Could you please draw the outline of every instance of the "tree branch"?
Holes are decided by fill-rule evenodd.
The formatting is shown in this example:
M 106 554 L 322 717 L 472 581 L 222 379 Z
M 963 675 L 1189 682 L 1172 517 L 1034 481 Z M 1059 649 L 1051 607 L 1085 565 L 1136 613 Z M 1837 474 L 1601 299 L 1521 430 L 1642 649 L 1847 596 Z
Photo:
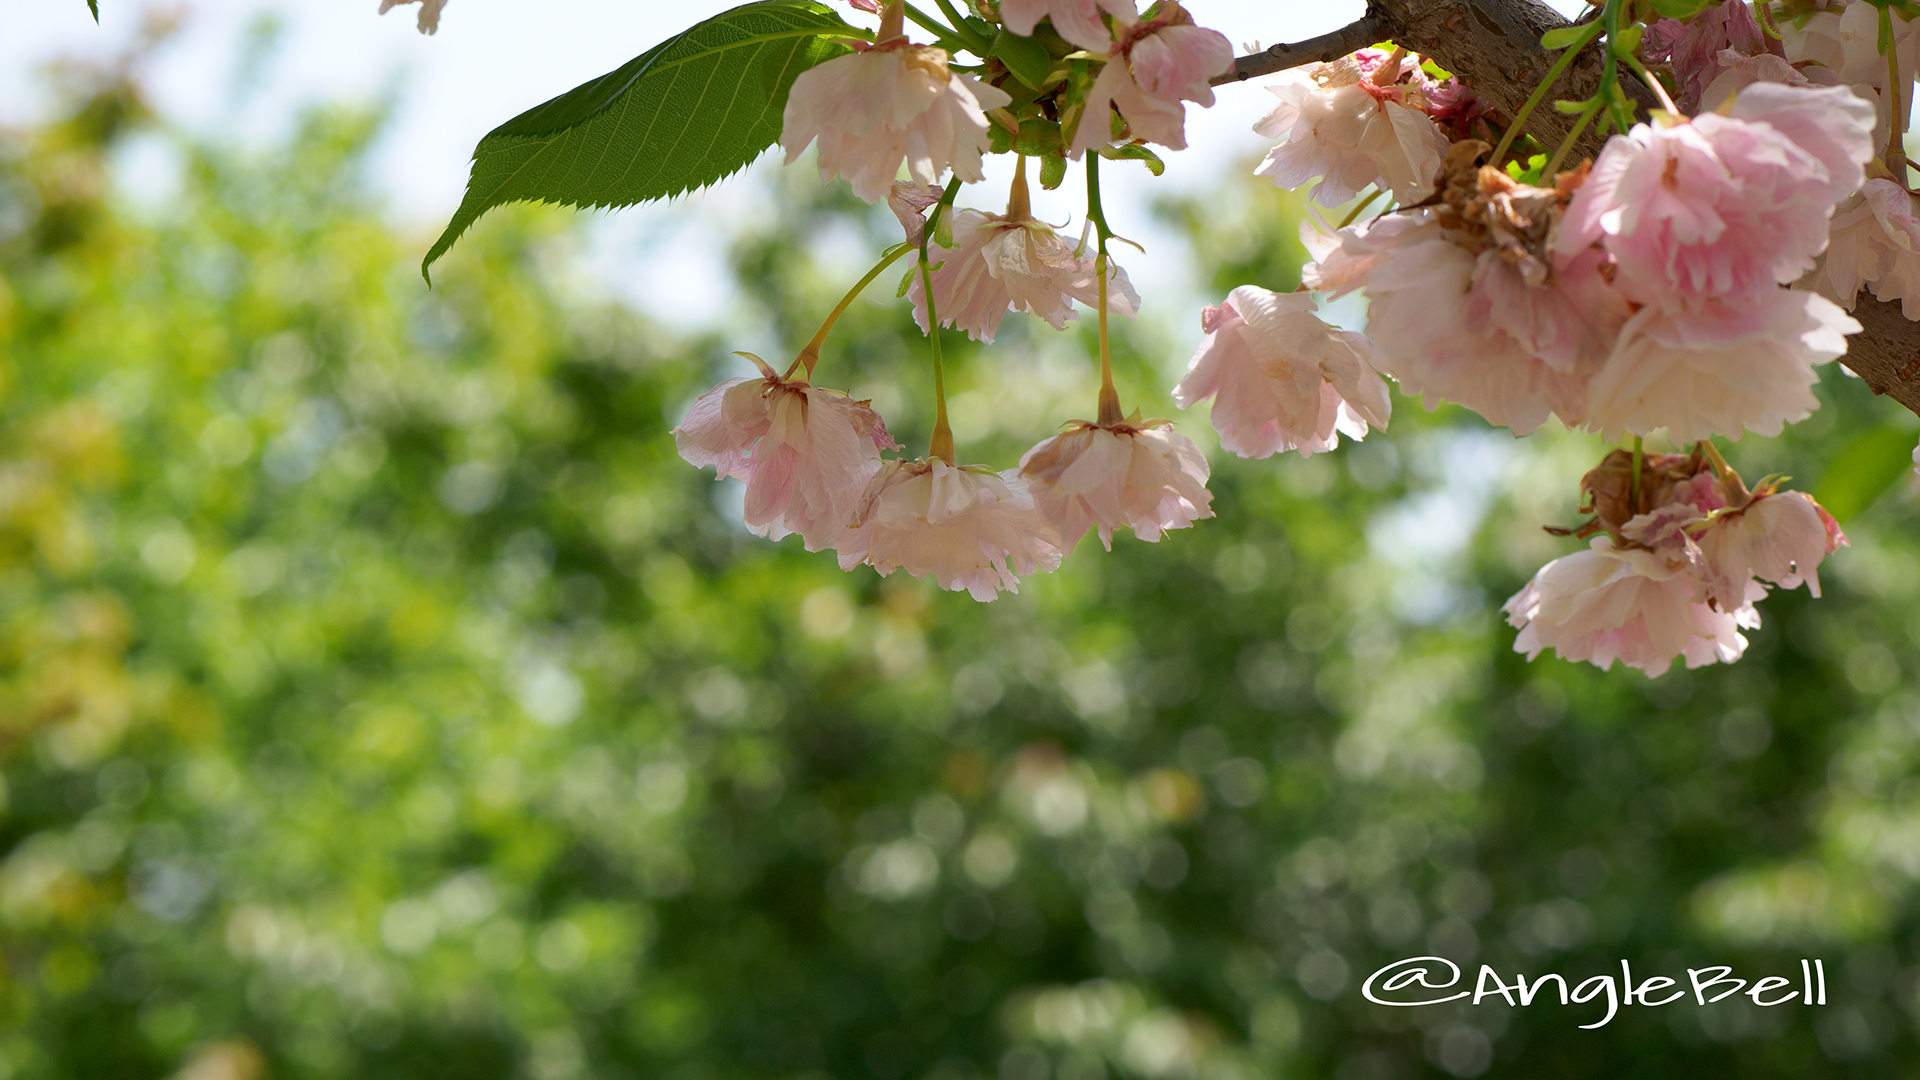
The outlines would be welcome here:
M 1384 39 L 1431 58 L 1472 87 L 1476 94 L 1511 117 L 1550 68 L 1555 56 L 1539 44 L 1541 35 L 1569 22 L 1537 0 L 1370 0 L 1367 15 L 1339 31 L 1293 45 L 1279 45 L 1237 60 L 1233 71 L 1213 82 L 1230 83 L 1312 62 L 1329 60 Z M 1878 392 L 1920 415 L 1920 323 L 1905 318 L 1898 303 L 1881 302 L 1862 290 L 1852 313 L 1865 330 L 1849 338 L 1849 352 L 1840 361 Z M 1598 87 L 1601 71 L 1601 51 L 1590 47 L 1570 66 L 1554 96 L 1574 100 L 1591 97 Z M 1570 129 L 1573 118 L 1542 108 L 1530 120 L 1531 131 L 1544 146 L 1556 146 Z M 1596 155 L 1603 143 L 1590 129 L 1575 146 L 1578 154 Z M 1644 107 L 1652 104 L 1646 90 L 1635 81 L 1622 84 Z
M 1274 45 L 1263 51 L 1236 58 L 1233 71 L 1210 80 L 1211 85 L 1234 83 L 1316 62 L 1329 62 L 1384 40 L 1384 23 L 1370 12 L 1365 16 L 1338 30 L 1298 43 Z

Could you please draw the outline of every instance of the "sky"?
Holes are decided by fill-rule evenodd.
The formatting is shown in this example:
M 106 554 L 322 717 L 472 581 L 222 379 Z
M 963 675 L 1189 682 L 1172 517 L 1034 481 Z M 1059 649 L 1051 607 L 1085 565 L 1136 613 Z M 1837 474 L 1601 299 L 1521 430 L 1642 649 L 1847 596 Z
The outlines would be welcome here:
M 188 130 L 240 145 L 269 143 L 285 134 L 300 105 L 316 101 L 371 102 L 392 92 L 397 103 L 392 123 L 378 144 L 370 169 L 397 225 L 434 232 L 449 219 L 465 187 L 472 148 L 485 133 L 514 115 L 623 64 L 661 40 L 735 4 L 732 0 L 685 0 L 672 4 L 611 0 L 449 0 L 436 35 L 419 34 L 412 5 L 379 16 L 379 0 L 329 0 L 296 4 L 282 0 L 101 0 L 97 27 L 82 0 L 21 0 L 7 13 L 8 32 L 0 37 L 0 126 L 20 126 L 44 114 L 53 100 L 37 70 L 56 57 L 108 60 L 126 49 L 152 14 L 176 12 L 182 28 L 149 62 L 145 82 L 160 113 Z M 762 187 L 735 179 L 666 207 L 645 207 L 592 215 L 589 271 L 605 278 L 608 289 L 676 325 L 701 326 L 725 316 L 724 270 L 715 237 L 744 216 L 769 212 Z M 1188 108 L 1188 151 L 1165 153 L 1167 173 L 1157 181 L 1138 166 L 1103 171 L 1105 201 L 1116 230 L 1146 244 L 1155 256 L 1127 268 L 1144 295 L 1180 289 L 1190 280 L 1191 261 L 1171 236 L 1156 233 L 1144 206 L 1157 191 L 1200 189 L 1266 144 L 1250 127 L 1273 106 L 1272 97 L 1252 84 L 1221 88 L 1214 109 Z M 1364 14 L 1364 0 L 1336 0 L 1311 4 L 1265 0 L 1192 0 L 1187 5 L 1199 25 L 1221 31 L 1240 50 L 1324 34 Z M 281 19 L 285 30 L 255 78 L 239 79 L 238 62 L 251 29 L 266 15 Z M 169 162 L 135 156 L 125 171 L 136 196 L 164 203 Z M 1082 206 L 1070 183 L 1057 193 L 1038 193 L 1034 211 L 1045 220 L 1079 224 Z M 1011 175 L 1011 159 L 995 158 L 979 191 L 1002 193 Z M 848 9 L 848 21 L 870 26 L 872 17 Z M 778 167 L 775 153 L 760 159 L 756 171 Z

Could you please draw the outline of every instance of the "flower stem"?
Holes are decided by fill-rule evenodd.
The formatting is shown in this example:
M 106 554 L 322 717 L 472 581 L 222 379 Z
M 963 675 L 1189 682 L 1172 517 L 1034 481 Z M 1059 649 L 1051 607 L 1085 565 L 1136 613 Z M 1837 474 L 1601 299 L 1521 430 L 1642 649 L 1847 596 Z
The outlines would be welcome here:
M 1637 58 L 1630 55 L 1624 55 L 1622 58 L 1654 93 L 1666 111 L 1676 115 L 1682 114 L 1671 98 L 1663 85 Z
M 1102 385 L 1099 392 L 1096 424 L 1102 427 L 1111 427 L 1121 422 L 1124 417 L 1112 375 L 1109 344 L 1108 303 L 1108 276 L 1109 261 L 1105 243 L 1111 234 L 1104 216 L 1099 190 L 1097 154 L 1087 154 L 1088 216 L 1095 226 L 1097 253 L 1096 258 L 1098 334 Z
M 1016 155 L 1016 170 L 1010 186 L 1008 204 L 1005 217 L 1008 222 L 1023 222 L 1031 219 L 1029 190 L 1026 179 L 1026 155 Z
M 847 309 L 858 295 L 881 273 L 911 249 L 909 245 L 902 243 L 887 249 L 878 263 L 852 287 L 827 317 L 811 340 L 796 358 L 785 374 L 785 378 L 791 379 L 796 371 L 803 366 L 809 381 L 819 357 L 819 351 L 837 320 Z
M 1560 166 L 1579 138 L 1594 117 L 1604 112 L 1604 108 L 1598 101 L 1590 102 L 1542 170 L 1540 178 L 1542 186 L 1551 186 L 1551 179 L 1557 175 Z
M 1630 485 L 1630 505 L 1635 516 L 1643 512 L 1640 505 L 1641 491 L 1641 475 L 1643 460 L 1643 438 L 1635 434 L 1632 451 Z
M 1342 229 L 1348 226 L 1370 205 L 1383 193 L 1383 189 L 1376 187 L 1367 197 L 1359 202 L 1340 222 L 1336 229 Z
M 1908 124 L 1908 108 L 1907 91 L 1911 88 L 1901 84 L 1890 9 L 1883 7 L 1879 9 L 1879 39 L 1884 45 L 1888 71 L 1888 89 L 1892 96 L 1891 106 L 1892 120 L 1885 158 L 1888 170 L 1903 187 L 1906 179 L 1906 159 L 1903 140 Z
M 938 6 L 949 22 L 953 32 L 967 47 L 970 51 L 983 58 L 988 57 L 991 47 L 990 42 L 983 39 L 968 25 L 948 0 L 935 0 Z M 916 18 L 924 27 L 928 24 Z
M 1490 160 L 1497 167 L 1531 115 L 1576 57 L 1578 53 L 1600 33 L 1601 25 L 1595 22 L 1583 30 L 1580 37 L 1567 46 L 1507 127 Z
M 943 364 L 939 340 L 939 322 L 927 251 L 927 246 L 944 214 L 948 213 L 961 183 L 956 175 L 948 184 L 939 203 L 931 210 L 918 252 L 918 269 L 927 309 L 927 332 L 933 366 L 936 412 L 934 428 L 930 440 L 928 458 L 937 457 L 951 465 L 956 465 L 953 437 L 947 414 Z
M 1597 94 L 1608 103 L 1616 128 L 1625 135 L 1633 125 L 1632 105 L 1628 104 L 1619 86 L 1614 44 L 1620 36 L 1621 0 L 1607 0 L 1601 18 L 1595 25 L 1604 25 L 1608 45 L 1604 53 L 1601 84 Z

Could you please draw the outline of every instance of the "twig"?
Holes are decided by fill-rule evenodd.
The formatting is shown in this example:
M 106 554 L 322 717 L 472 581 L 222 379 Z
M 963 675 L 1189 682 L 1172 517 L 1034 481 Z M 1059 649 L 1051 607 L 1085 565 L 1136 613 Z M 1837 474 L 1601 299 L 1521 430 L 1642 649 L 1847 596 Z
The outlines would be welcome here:
M 1316 62 L 1328 62 L 1381 41 L 1385 33 L 1385 22 L 1371 12 L 1343 28 L 1302 42 L 1276 44 L 1263 51 L 1236 58 L 1232 72 L 1210 79 L 1210 86 L 1234 83 Z

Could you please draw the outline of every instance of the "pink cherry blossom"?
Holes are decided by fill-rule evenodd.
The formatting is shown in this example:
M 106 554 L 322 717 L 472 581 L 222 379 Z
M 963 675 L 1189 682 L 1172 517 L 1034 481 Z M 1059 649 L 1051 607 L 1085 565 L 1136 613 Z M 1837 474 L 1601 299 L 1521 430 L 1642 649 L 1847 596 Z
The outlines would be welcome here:
M 1056 32 L 1064 39 L 1082 49 L 1103 54 L 1112 43 L 1112 34 L 1100 16 L 1103 9 L 1126 23 L 1132 23 L 1137 15 L 1131 0 L 1001 0 L 999 7 L 1001 19 L 1007 29 L 1020 36 L 1032 36 L 1039 19 L 1048 18 Z
M 1371 49 L 1338 60 L 1283 72 L 1268 88 L 1281 102 L 1253 128 L 1257 134 L 1282 140 L 1254 171 L 1282 188 L 1294 189 L 1319 176 L 1309 195 L 1326 207 L 1342 204 L 1372 183 L 1391 190 L 1400 203 L 1418 202 L 1432 193 L 1449 142 L 1431 118 L 1408 102 L 1407 89 L 1388 77 L 1382 86 L 1374 80 L 1384 75 L 1385 54 Z M 1419 57 L 1408 54 L 1391 71 L 1396 78 L 1401 70 L 1418 71 Z
M 1119 424 L 1104 426 L 1081 421 L 1030 449 L 1020 460 L 1020 475 L 1027 483 L 1037 508 L 1058 533 L 1061 548 L 1069 554 L 1088 530 L 1097 526 L 1103 546 L 1110 551 L 1112 530 L 1126 525 L 1142 540 L 1156 543 L 1164 530 L 1189 527 L 1195 520 L 1212 517 L 1210 492 L 1205 487 L 1210 472 L 1204 456 L 1192 442 L 1165 426 Z
M 763 377 L 727 379 L 697 399 L 673 434 L 682 457 L 697 466 L 714 465 L 720 478 L 733 477 L 746 481 L 745 522 L 751 531 L 774 540 L 799 532 L 809 551 L 831 546 L 851 516 L 860 493 L 880 465 L 879 450 L 899 448 L 867 402 L 851 400 L 845 393 L 811 387 L 803 378 L 785 379 L 755 357 Z
M 383 15 L 396 6 L 418 2 L 422 4 L 417 17 L 417 29 L 421 34 L 430 35 L 436 33 L 441 13 L 448 0 L 383 0 L 378 14 Z
M 1094 308 L 1099 303 L 1099 286 L 1092 254 L 1076 253 L 1076 245 L 1058 235 L 1051 227 L 1020 214 L 1014 217 L 962 209 L 953 215 L 954 249 L 933 245 L 929 254 L 942 264 L 930 274 L 940 323 L 962 329 L 974 340 L 991 342 L 1006 311 L 1028 311 L 1060 330 L 1073 317 L 1072 300 Z M 1108 311 L 1128 315 L 1136 314 L 1140 300 L 1123 270 L 1112 266 L 1106 287 Z M 917 273 L 909 287 L 917 324 L 927 330 L 925 295 Z
M 1385 429 L 1391 408 L 1386 385 L 1372 365 L 1372 346 L 1363 334 L 1332 329 L 1313 314 L 1317 305 L 1309 293 L 1276 294 L 1254 286 L 1240 286 L 1231 291 L 1226 304 L 1204 310 L 1201 323 L 1206 336 L 1190 361 L 1188 376 L 1174 390 L 1174 400 L 1183 409 L 1212 397 L 1212 421 L 1223 448 L 1246 458 L 1265 458 L 1279 451 L 1297 450 L 1303 457 L 1336 447 L 1341 433 L 1359 441 L 1371 426 Z
M 919 247 L 924 237 L 927 209 L 940 201 L 944 191 L 939 185 L 897 182 L 891 185 L 886 199 L 889 208 L 902 225 L 906 241 L 912 247 Z
M 1136 22 L 1116 16 L 1118 38 L 1112 42 L 1108 57 L 1090 89 L 1068 153 L 1076 160 L 1086 151 L 1107 145 L 1110 140 L 1109 107 L 1117 108 L 1134 138 L 1164 145 L 1176 150 L 1185 149 L 1183 101 L 1192 100 L 1207 108 L 1215 101 L 1208 80 L 1231 69 L 1234 51 L 1224 35 L 1192 25 L 1191 17 L 1175 2 L 1164 0 L 1150 19 Z
M 780 141 L 790 165 L 816 139 L 822 180 L 845 175 L 858 197 L 872 203 L 887 196 L 903 160 L 913 181 L 933 185 L 949 168 L 967 182 L 981 179 L 981 154 L 989 148 L 987 110 L 1007 106 L 1011 100 L 1002 90 L 949 70 L 944 50 L 911 44 L 899 36 L 887 37 L 887 20 L 884 16 L 879 44 L 855 43 L 856 51 L 803 71 L 793 84 L 786 104 Z
M 1831 223 L 1830 241 L 1814 283 L 1819 292 L 1851 310 L 1860 287 L 1869 286 L 1880 301 L 1901 301 L 1904 316 L 1920 321 L 1920 217 L 1914 196 L 1888 179 L 1874 178 L 1836 210 Z
M 1368 337 L 1373 341 L 1375 365 L 1432 408 L 1445 399 L 1473 409 L 1493 424 L 1527 434 L 1556 414 L 1571 426 L 1585 419 L 1587 380 L 1625 317 L 1626 305 L 1606 284 L 1595 257 L 1555 257 L 1549 278 L 1536 287 L 1494 247 L 1475 254 L 1448 237 L 1431 211 L 1421 210 L 1340 232 L 1340 246 L 1302 271 L 1303 284 L 1338 294 L 1364 286 L 1369 300 Z
M 979 466 L 956 467 L 936 458 L 929 461 L 888 460 L 874 475 L 859 498 L 848 529 L 839 536 L 835 545 L 842 570 L 866 563 L 885 577 L 901 567 L 916 578 L 932 575 L 943 589 L 968 592 L 978 601 L 992 601 L 1002 589 L 1016 593 L 1020 576 L 1057 569 L 1063 556 L 1053 529 L 1036 510 L 1026 484 L 1012 470 L 1000 475 Z
M 1869 87 L 1878 92 L 1886 91 L 1889 64 L 1880 50 L 1878 12 L 1871 3 L 1856 2 L 1834 9 L 1814 13 L 1803 20 L 1778 20 L 1785 59 L 1797 65 L 1811 62 L 1835 71 L 1842 82 Z M 1890 19 L 1899 69 L 1907 86 L 1903 92 L 1910 97 L 1912 73 L 1920 69 L 1920 20 L 1909 20 L 1896 11 Z
M 1744 429 L 1771 438 L 1787 423 L 1805 419 L 1819 404 L 1811 389 L 1818 377 L 1814 367 L 1846 352 L 1845 335 L 1860 332 L 1860 325 L 1831 301 L 1808 292 L 1775 289 L 1771 301 L 1748 309 L 1713 303 L 1684 313 L 1645 306 L 1624 324 L 1613 351 L 1588 385 L 1586 426 L 1609 439 L 1666 428 L 1674 443 L 1685 444 L 1717 434 L 1737 439 Z
M 1559 237 L 1559 251 L 1570 255 L 1598 242 L 1617 263 L 1616 287 L 1635 302 L 1668 306 L 1714 300 L 1764 304 L 1775 285 L 1799 278 L 1826 243 L 1831 206 L 1860 186 L 1863 163 L 1872 158 L 1872 106 L 1846 88 L 1754 83 L 1736 96 L 1729 116 L 1707 113 L 1688 122 L 1635 126 L 1628 136 L 1613 136 L 1568 206 Z
M 1669 61 L 1679 85 L 1676 101 L 1682 111 L 1691 114 L 1699 111 L 1705 88 L 1726 69 L 1722 56 L 1727 50 L 1750 56 L 1779 50 L 1779 45 L 1766 36 L 1745 0 L 1727 0 L 1723 4 L 1700 11 L 1684 24 L 1674 19 L 1660 19 L 1648 26 L 1643 39 L 1643 50 L 1649 59 Z
M 1658 678 L 1678 656 L 1691 668 L 1739 659 L 1748 643 L 1738 629 L 1758 627 L 1760 619 L 1750 602 L 1764 594 L 1764 587 L 1752 582 L 1742 604 L 1728 611 L 1696 601 L 1696 580 L 1684 561 L 1676 563 L 1653 551 L 1616 547 L 1609 536 L 1594 537 L 1588 550 L 1551 561 L 1503 607 L 1510 624 L 1520 629 L 1514 648 L 1532 659 L 1549 647 L 1565 660 L 1590 662 L 1606 670 L 1616 661 Z
M 1826 556 L 1848 542 L 1833 518 L 1808 495 L 1794 490 L 1758 496 L 1743 509 L 1717 515 L 1699 540 L 1706 571 L 1703 575 L 1708 591 L 1723 608 L 1742 593 L 1751 577 L 1791 589 L 1804 581 L 1813 597 L 1821 596 L 1817 568 Z

